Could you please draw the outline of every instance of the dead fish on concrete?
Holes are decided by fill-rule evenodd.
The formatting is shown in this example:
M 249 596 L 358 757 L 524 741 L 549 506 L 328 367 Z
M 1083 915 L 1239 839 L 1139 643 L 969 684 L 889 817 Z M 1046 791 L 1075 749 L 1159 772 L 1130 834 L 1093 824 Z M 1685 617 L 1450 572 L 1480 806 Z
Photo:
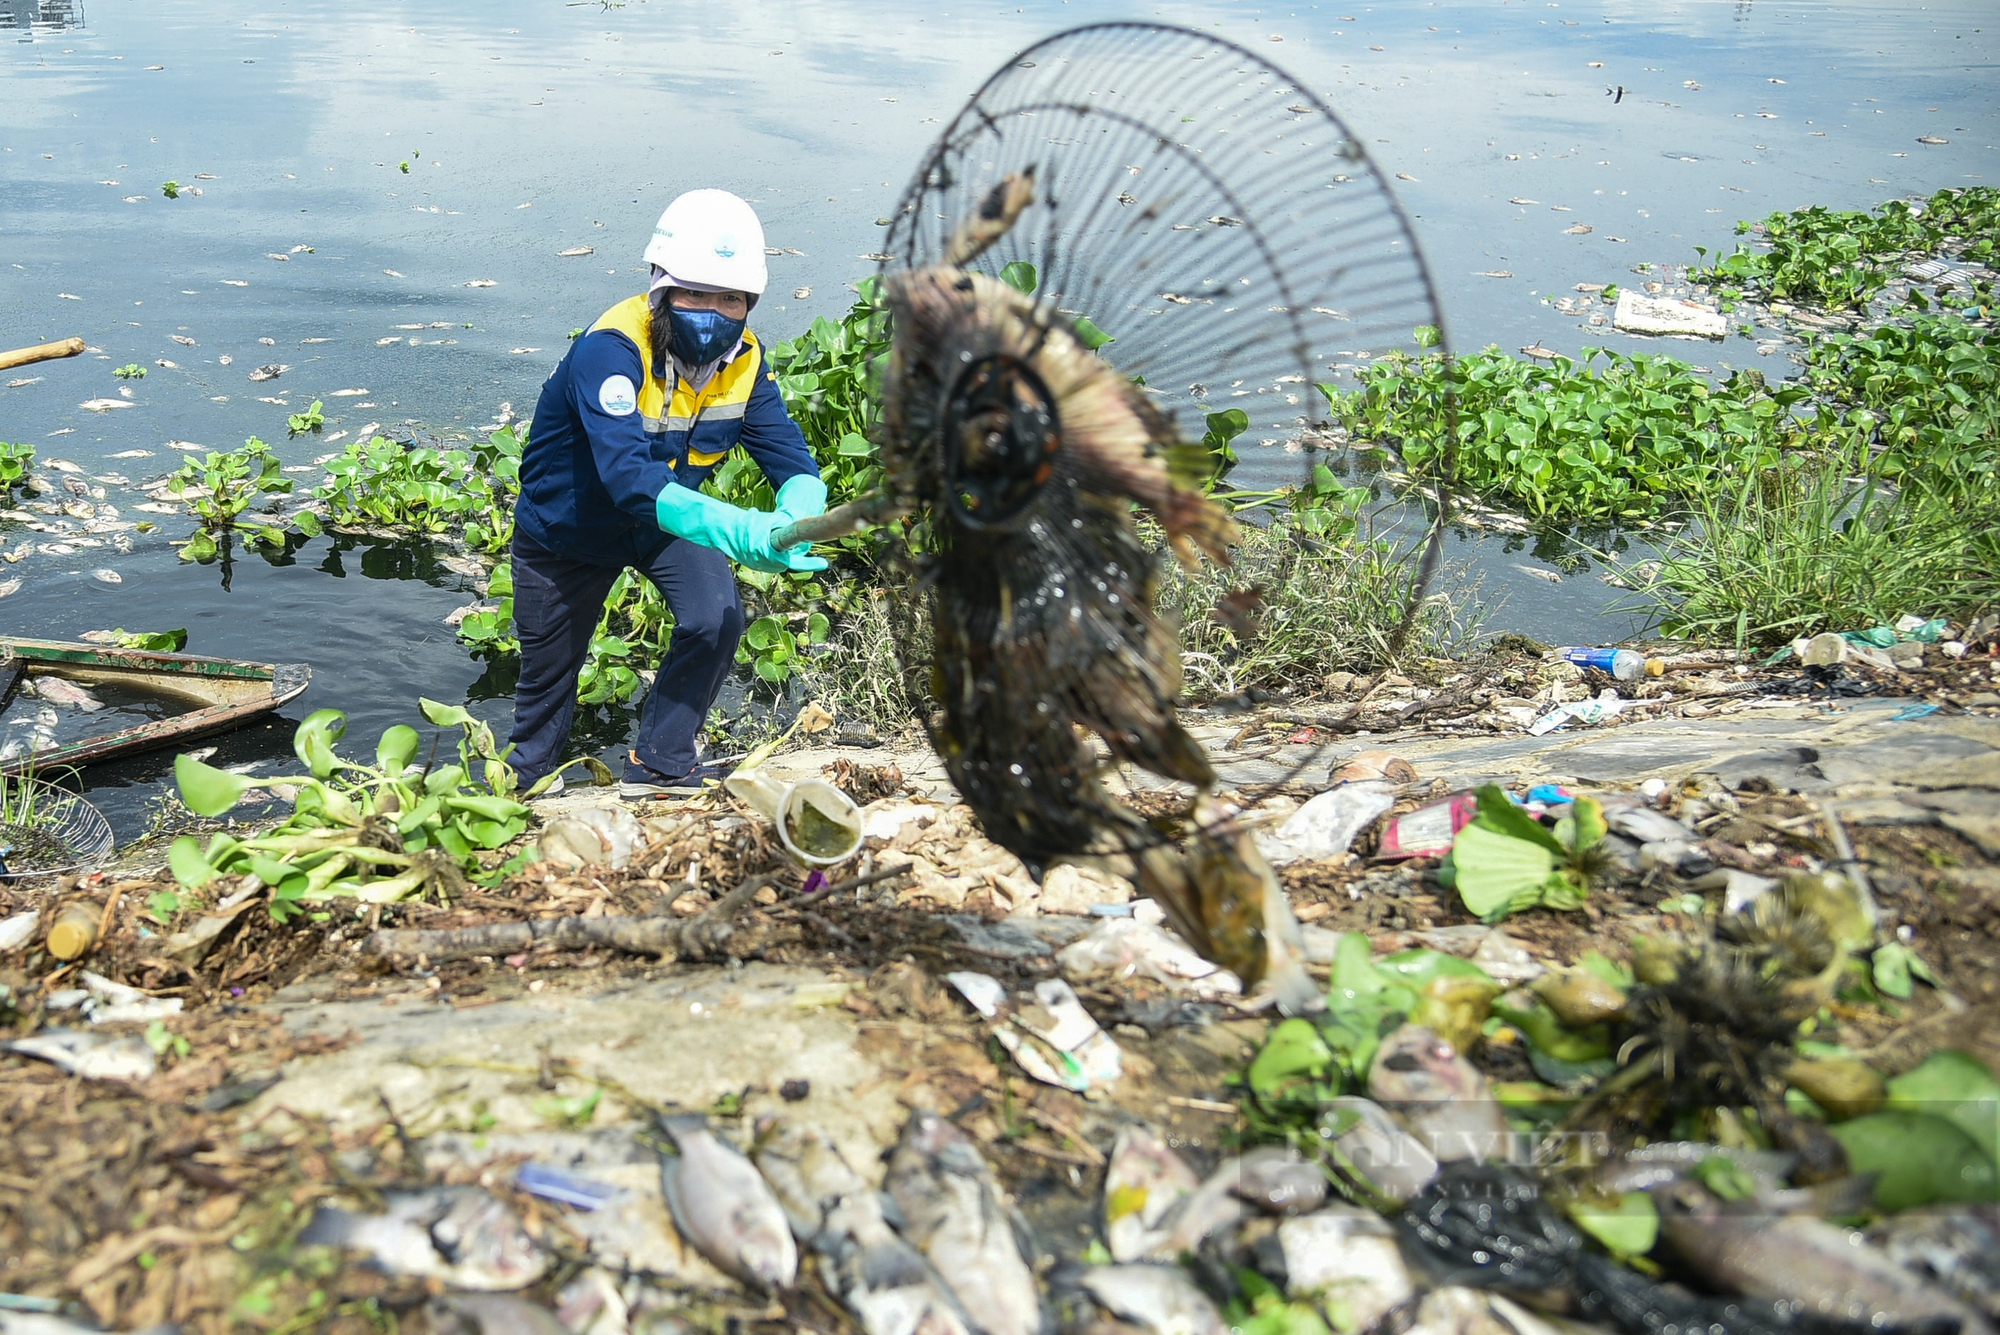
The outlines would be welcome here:
M 331 1206 L 321 1206 L 298 1239 L 303 1244 L 342 1247 L 365 1254 L 376 1267 L 393 1274 L 439 1279 L 460 1289 L 499 1291 L 521 1289 L 541 1278 L 551 1265 L 551 1257 L 524 1229 L 520 1219 L 508 1205 L 479 1188 L 466 1186 L 387 1194 L 385 1214 L 362 1214 Z
M 584 1270 L 555 1294 L 557 1320 L 561 1329 L 571 1335 L 628 1335 L 630 1314 L 628 1304 L 610 1272 L 601 1267 L 593 1266 Z
M 1330 1183 L 1317 1164 L 1304 1158 L 1288 1145 L 1266 1145 L 1246 1151 L 1237 1162 L 1234 1193 L 1241 1199 L 1264 1213 L 1278 1215 L 1295 1215 L 1317 1210 L 1326 1200 Z
M 1121 1130 L 1108 1162 L 1103 1197 L 1105 1241 L 1114 1261 L 1123 1263 L 1143 1258 L 1164 1235 L 1164 1223 L 1174 1209 L 1197 1189 L 1201 1182 L 1192 1169 L 1151 1131 L 1137 1127 Z
M 1035 1335 L 1049 1325 L 1029 1261 L 1024 1228 L 978 1149 L 960 1129 L 932 1113 L 915 1112 L 890 1157 L 884 1185 L 901 1214 L 901 1230 L 943 1275 L 966 1310 L 977 1314 L 978 1327 L 988 1335 Z
M 660 1124 L 680 1152 L 663 1160 L 663 1186 L 671 1213 L 682 1236 L 712 1263 L 747 1285 L 765 1292 L 790 1287 L 797 1277 L 798 1255 L 786 1214 L 770 1187 L 740 1150 L 715 1136 L 702 1113 L 664 1116 Z
M 2000 1207 L 1990 1204 L 1934 1206 L 1905 1210 L 1869 1228 L 1868 1239 L 1899 1265 L 1934 1281 L 1993 1320 L 2000 1320 Z
M 548 1310 L 512 1294 L 494 1293 L 448 1293 L 432 1299 L 426 1310 L 433 1335 L 570 1335 L 570 1331 Z
M 87 690 L 63 678 L 51 676 L 31 678 L 28 686 L 36 697 L 54 705 L 94 712 L 105 708 L 104 704 Z
M 797 1239 L 824 1257 L 823 1274 L 830 1288 L 870 1335 L 973 1335 L 977 1328 L 960 1306 L 955 1296 L 920 1253 L 892 1229 L 884 1217 L 879 1197 L 847 1163 L 836 1146 L 815 1128 L 774 1121 L 760 1128 L 752 1158 L 782 1205 Z
M 114 1038 L 103 1034 L 64 1028 L 49 1028 L 30 1036 L 1 1045 L 7 1051 L 49 1062 L 67 1072 L 90 1079 L 121 1081 L 137 1081 L 149 1078 L 157 1071 L 156 1056 L 143 1040 L 135 1036 Z
M 816 1128 L 770 1118 L 759 1126 L 751 1157 L 756 1167 L 774 1193 L 799 1244 L 810 1246 L 818 1238 L 827 1212 L 844 1197 L 862 1194 L 871 1190 L 831 1141 Z
M 1992 1335 L 1993 1327 L 1976 1311 L 1939 1286 L 1900 1265 L 1886 1253 L 1865 1244 L 1859 1232 L 1801 1214 L 1777 1218 L 1754 1206 L 1742 1213 L 1696 1183 L 1683 1181 L 1653 1193 L 1661 1214 L 1661 1235 L 1690 1271 L 1718 1290 L 1804 1306 L 1804 1313 L 1831 1320 L 1876 1326 L 1919 1326 L 1937 1319 L 1959 1322 L 1962 1335 Z
M 1393 1201 L 1406 1201 L 1419 1192 L 1439 1173 L 1439 1162 L 1427 1144 L 1403 1129 L 1386 1110 L 1366 1098 L 1343 1096 L 1331 1100 L 1321 1121 L 1321 1132 L 1351 1175 L 1358 1176 L 1374 1193 Z
M 1393 1227 L 1374 1211 L 1338 1204 L 1326 1210 L 1282 1221 L 1275 1232 L 1284 1273 L 1280 1278 L 1288 1292 L 1323 1292 L 1338 1298 L 1355 1330 L 1367 1330 L 1383 1315 L 1411 1298 L 1415 1288 L 1400 1252 Z
M 1368 1076 L 1368 1093 L 1380 1105 L 1398 1114 L 1439 1161 L 1508 1159 L 1513 1137 L 1482 1075 L 1450 1044 L 1426 1027 L 1406 1023 L 1383 1040 L 1373 1059 Z
M 1080 1268 L 1055 1275 L 1055 1282 L 1065 1288 L 1081 1292 L 1120 1319 L 1131 1323 L 1151 1335 L 1226 1335 L 1229 1329 L 1217 1308 L 1182 1269 L 1168 1265 L 1129 1264 Z

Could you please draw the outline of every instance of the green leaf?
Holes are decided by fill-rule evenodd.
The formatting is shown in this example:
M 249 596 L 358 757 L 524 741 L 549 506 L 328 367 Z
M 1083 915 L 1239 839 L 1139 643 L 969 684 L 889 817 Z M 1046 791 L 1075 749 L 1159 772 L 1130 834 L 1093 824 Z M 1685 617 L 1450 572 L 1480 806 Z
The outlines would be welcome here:
M 214 559 L 218 552 L 217 540 L 204 528 L 196 532 L 179 547 L 179 555 L 182 560 L 200 562 Z
M 1461 829 L 1454 842 L 1452 860 L 1456 870 L 1456 890 L 1469 911 L 1482 919 L 1491 919 L 1539 901 L 1542 888 L 1554 871 L 1555 859 L 1548 849 L 1535 842 L 1496 833 L 1476 820 Z
M 219 817 L 232 810 L 246 790 L 255 785 L 256 780 L 207 765 L 186 754 L 176 756 L 175 767 L 176 783 L 183 803 L 197 814 L 210 817 Z
M 2000 1164 L 2000 1081 L 1976 1059 L 1960 1051 L 1946 1049 L 1935 1053 L 1914 1069 L 1887 1082 L 1889 1108 L 1927 1112 L 1955 1123 L 1991 1158 Z
M 1031 263 L 1019 259 L 1009 263 L 1002 268 L 999 275 L 1000 280 L 1025 295 L 1032 295 L 1040 284 L 1036 267 Z
M 1487 784 L 1475 789 L 1478 813 L 1475 819 L 1493 832 L 1537 845 L 1558 858 L 1566 856 L 1569 850 L 1553 833 L 1514 802 L 1499 785 Z
M 1298 1017 L 1281 1021 L 1248 1068 L 1247 1077 L 1252 1093 L 1269 1107 L 1294 1098 L 1315 1100 L 1338 1093 L 1337 1080 L 1334 1088 L 1322 1088 L 1330 1073 L 1337 1076 L 1336 1057 L 1312 1022 Z
M 1911 997 L 1913 986 L 1910 967 L 1912 955 L 1908 947 L 1899 942 L 1891 941 L 1876 948 L 1871 955 L 1871 974 L 1875 987 L 1883 994 L 1900 1000 Z
M 1075 335 L 1081 344 L 1089 351 L 1096 351 L 1117 340 L 1105 333 L 1087 317 L 1077 317 L 1073 326 Z
M 1643 1256 L 1651 1251 L 1658 1238 L 1660 1219 L 1652 1197 L 1646 1191 L 1634 1191 L 1622 1194 L 1615 1203 L 1608 1204 L 1577 1198 L 1569 1206 L 1569 1214 L 1578 1227 L 1605 1245 L 1614 1255 L 1626 1257 Z
M 415 728 L 399 724 L 386 729 L 378 742 L 376 755 L 377 767 L 388 777 L 394 778 L 412 763 L 422 741 Z
M 473 794 L 445 796 L 443 805 L 451 810 L 469 812 L 488 821 L 504 822 L 526 814 L 529 809 L 522 804 L 503 797 Z
M 868 458 L 874 455 L 876 449 L 866 437 L 856 433 L 849 432 L 842 435 L 837 450 L 838 456 L 852 458 Z
M 308 716 L 295 731 L 294 749 L 301 761 L 306 764 L 315 778 L 326 779 L 332 774 L 339 761 L 332 746 L 343 737 L 346 729 L 346 715 L 339 710 L 321 709 Z
M 320 536 L 323 532 L 323 527 L 319 517 L 316 513 L 308 510 L 299 512 L 292 516 L 291 523 L 308 538 Z
M 168 850 L 169 868 L 178 883 L 191 889 L 205 885 L 218 874 L 203 853 L 196 839 L 190 835 L 184 835 L 173 841 Z
M 1845 1147 L 1852 1174 L 1877 1173 L 1874 1202 L 1883 1211 L 1893 1212 L 1934 1202 L 1994 1200 L 2000 1193 L 2000 1182 L 1993 1160 L 1957 1125 L 1943 1117 L 1893 1108 L 1830 1126 L 1827 1131 Z
M 462 707 L 443 704 L 429 699 L 420 697 L 419 703 L 421 711 L 429 722 L 440 727 L 462 726 L 467 723 L 477 721 L 471 713 Z

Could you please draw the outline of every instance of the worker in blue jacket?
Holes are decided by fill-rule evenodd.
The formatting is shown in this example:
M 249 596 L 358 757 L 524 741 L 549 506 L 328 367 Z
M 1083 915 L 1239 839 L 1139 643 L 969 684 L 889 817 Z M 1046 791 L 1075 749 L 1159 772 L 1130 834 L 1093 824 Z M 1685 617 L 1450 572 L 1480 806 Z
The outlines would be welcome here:
M 620 787 L 624 797 L 696 789 L 727 771 L 698 764 L 696 738 L 733 662 L 745 621 L 730 561 L 768 572 L 825 569 L 806 544 L 775 551 L 773 532 L 823 511 L 827 491 L 801 432 L 788 414 L 760 344 L 744 322 L 768 283 L 762 226 L 750 204 L 723 190 L 684 193 L 666 208 L 644 253 L 653 273 L 650 291 L 614 305 L 578 338 L 543 388 L 523 456 L 513 555 L 514 615 L 522 650 L 511 758 L 525 788 L 557 768 L 573 717 L 578 677 L 610 587 L 624 568 L 637 569 L 658 587 L 675 616 L 671 645 L 642 708 L 638 737 Z M 698 488 L 720 460 L 740 443 L 776 489 L 775 511 L 746 510 L 705 495 Z

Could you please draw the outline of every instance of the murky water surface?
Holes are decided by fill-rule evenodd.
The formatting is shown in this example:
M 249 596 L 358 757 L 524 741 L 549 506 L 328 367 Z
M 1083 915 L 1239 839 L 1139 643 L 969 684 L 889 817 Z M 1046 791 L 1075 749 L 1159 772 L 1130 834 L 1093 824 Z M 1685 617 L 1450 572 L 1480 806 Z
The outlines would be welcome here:
M 273 442 L 303 487 L 318 480 L 311 461 L 380 426 L 473 432 L 509 405 L 525 417 L 568 335 L 641 282 L 640 251 L 661 206 L 680 189 L 719 184 L 753 199 L 781 256 L 753 326 L 776 339 L 841 310 L 921 149 L 1005 54 L 1068 24 L 1124 14 L 1084 4 L 968 5 L 842 0 L 806 5 L 559 4 L 556 0 L 306 0 L 261 8 L 186 0 L 0 0 L 0 345 L 84 335 L 92 353 L 4 374 L 0 436 L 135 484 L 177 465 L 184 443 L 227 449 L 253 434 Z M 1817 202 L 1843 208 L 2000 176 L 1995 15 L 1989 1 L 1840 3 L 1341 3 L 1331 5 L 1165 4 L 1146 11 L 1251 45 L 1301 77 L 1355 125 L 1415 216 L 1459 346 L 1646 346 L 1582 327 L 1542 298 L 1728 243 L 1733 221 Z M 315 685 L 288 713 L 344 707 L 360 740 L 415 715 L 415 698 L 474 699 L 502 720 L 511 681 L 464 656 L 442 618 L 472 597 L 469 584 L 421 547 L 327 536 L 278 558 L 240 557 L 231 572 L 179 563 L 167 543 L 190 526 L 176 517 L 124 554 L 109 546 L 25 558 L 4 572 L 24 582 L 0 604 L 0 629 L 66 639 L 91 629 L 188 627 L 190 652 L 313 664 Z M 1532 543 L 1465 534 L 1451 541 L 1505 604 L 1488 623 L 1562 640 L 1613 640 L 1633 627 L 1602 611 L 1617 595 L 1587 570 L 1551 584 Z M 93 793 L 129 837 L 170 761 L 165 754 L 92 773 Z M 226 740 L 224 761 L 282 758 L 294 724 L 284 719 Z M 1719 370 L 1757 359 L 1748 339 L 1721 344 L 1653 344 Z M 327 407 L 323 434 L 287 442 L 285 418 L 319 397 Z M 1289 478 L 1296 459 L 1248 459 L 1244 477 Z M 129 520 L 139 494 L 116 480 L 98 484 Z M 0 522 L 8 553 L 43 537 Z M 109 373 L 131 362 L 149 371 L 128 385 Z

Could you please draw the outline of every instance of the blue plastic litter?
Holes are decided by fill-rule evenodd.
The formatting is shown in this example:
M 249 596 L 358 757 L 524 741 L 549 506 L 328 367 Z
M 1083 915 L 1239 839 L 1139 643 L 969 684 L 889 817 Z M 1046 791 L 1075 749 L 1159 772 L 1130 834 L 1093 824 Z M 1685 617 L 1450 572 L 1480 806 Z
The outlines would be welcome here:
M 552 1166 L 529 1162 L 521 1165 L 516 1174 L 516 1186 L 530 1194 L 588 1211 L 594 1211 L 617 1195 L 619 1190 L 616 1186 L 595 1181 Z
M 1541 803 L 1548 806 L 1558 805 L 1574 801 L 1575 795 L 1562 785 L 1546 784 L 1530 787 L 1525 800 L 1529 803 Z
M 1906 721 L 1920 719 L 1938 711 L 1940 707 L 1937 703 L 1925 703 L 1908 706 L 1891 716 L 1894 721 Z

